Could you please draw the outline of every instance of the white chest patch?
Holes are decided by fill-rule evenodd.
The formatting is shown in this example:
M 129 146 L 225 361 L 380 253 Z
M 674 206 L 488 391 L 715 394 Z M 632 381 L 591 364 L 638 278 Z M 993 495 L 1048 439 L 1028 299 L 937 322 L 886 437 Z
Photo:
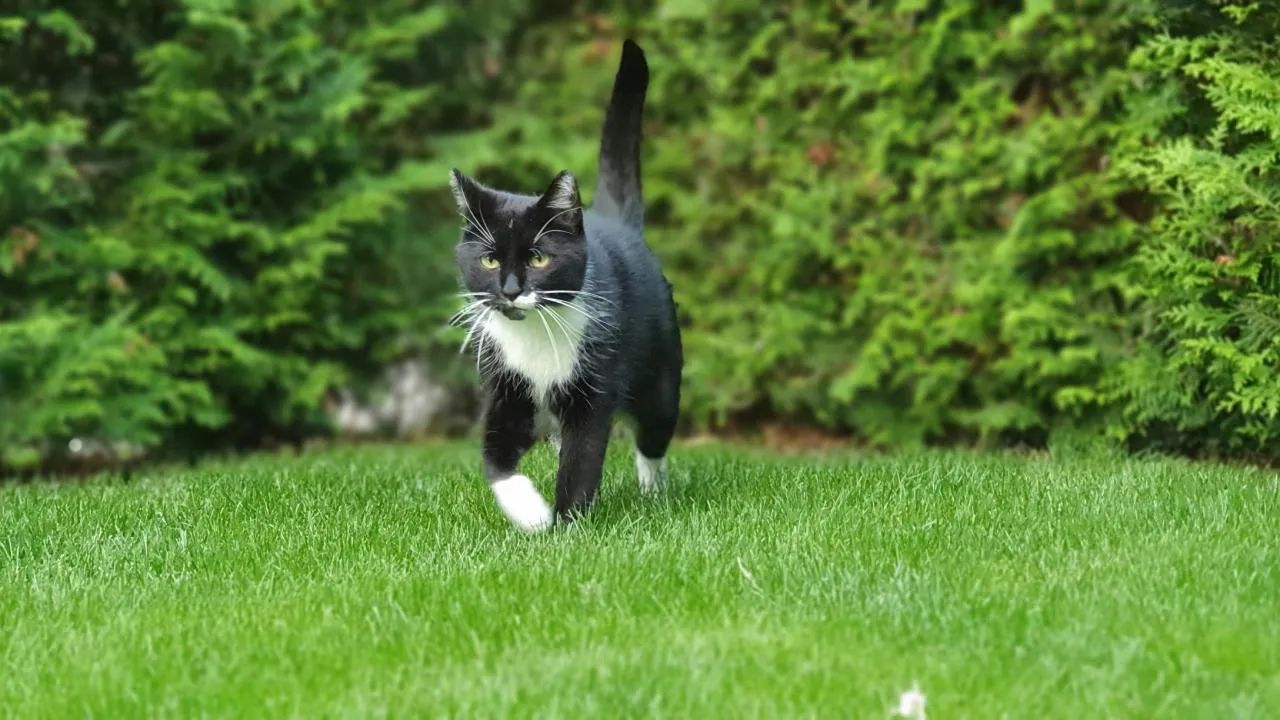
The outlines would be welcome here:
M 528 312 L 523 320 L 511 320 L 497 312 L 489 312 L 482 331 L 494 345 L 505 367 L 525 378 L 532 386 L 535 402 L 544 406 L 550 390 L 571 380 L 580 361 L 580 352 L 587 320 L 586 315 L 576 307 L 542 308 Z

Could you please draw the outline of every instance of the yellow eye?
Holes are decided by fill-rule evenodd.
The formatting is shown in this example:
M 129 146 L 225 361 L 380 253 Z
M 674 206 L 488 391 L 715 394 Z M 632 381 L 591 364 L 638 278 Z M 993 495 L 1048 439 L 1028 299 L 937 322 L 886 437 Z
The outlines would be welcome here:
M 539 253 L 533 255 L 529 261 L 529 265 L 534 268 L 544 268 L 550 263 L 550 257 L 544 254 Z
M 493 270 L 498 268 L 500 263 L 496 257 L 489 255 L 485 255 L 480 258 L 480 263 L 482 267 L 489 270 Z

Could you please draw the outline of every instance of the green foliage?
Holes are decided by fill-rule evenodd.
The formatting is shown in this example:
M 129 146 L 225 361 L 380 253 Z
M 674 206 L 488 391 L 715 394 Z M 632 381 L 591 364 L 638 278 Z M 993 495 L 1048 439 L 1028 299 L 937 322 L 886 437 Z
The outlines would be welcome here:
M 0 20 L 0 408 L 0 444 L 11 463 L 33 460 L 79 432 L 146 446 L 191 446 L 255 440 L 265 432 L 289 433 L 315 419 L 328 389 L 430 339 L 409 329 L 438 325 L 446 309 L 438 298 L 452 289 L 452 269 L 440 262 L 453 236 L 408 203 L 415 191 L 436 189 L 444 179 L 407 159 L 420 152 L 424 127 L 447 128 L 441 112 L 457 106 L 472 82 L 463 71 L 474 20 L 447 4 L 386 0 L 355 4 L 188 2 L 184 4 L 24 1 Z M 446 73 L 457 77 L 448 88 L 437 82 Z
M 1107 149 L 1123 132 L 1122 93 L 1131 86 L 1126 62 L 1144 5 L 1125 2 L 1028 3 L 1024 8 L 986 3 L 800 3 L 785 12 L 722 0 L 708 3 L 668 3 L 640 22 L 653 69 L 645 171 L 650 241 L 670 268 L 685 323 L 688 361 L 685 394 L 693 421 L 715 425 L 782 415 L 891 445 L 951 440 L 1041 440 L 1055 424 L 1092 422 L 1102 369 L 1121 352 L 1121 316 L 1113 292 L 1133 237 L 1118 208 L 1128 186 L 1107 164 Z M 597 130 L 616 59 L 589 30 L 550 23 L 525 39 L 534 73 L 464 161 L 526 188 L 535 188 L 558 167 L 573 167 L 591 185 Z
M 1134 446 L 1229 454 L 1274 452 L 1280 432 L 1280 267 L 1276 267 L 1280 129 L 1280 10 L 1273 3 L 1122 0 L 790 3 L 489 0 L 477 3 L 370 0 L 364 3 L 62 2 L 24 0 L 0 19 L 0 464 L 23 465 L 83 433 L 159 448 L 202 448 L 309 431 L 334 384 L 357 383 L 399 354 L 433 351 L 456 338 L 440 326 L 451 311 L 456 221 L 442 186 L 452 165 L 509 189 L 537 191 L 562 167 L 593 187 L 599 130 L 622 36 L 638 36 L 653 68 L 644 159 L 650 240 L 672 275 L 685 329 L 687 425 L 713 429 L 795 421 L 891 447 L 946 442 L 1039 444 L 1110 435 Z
M 1161 17 L 1157 34 L 1135 54 L 1134 65 L 1149 78 L 1151 102 L 1136 109 L 1150 121 L 1152 144 L 1129 154 L 1126 170 L 1163 199 L 1161 211 L 1146 228 L 1135 263 L 1136 293 L 1144 304 L 1136 318 L 1138 342 L 1134 357 L 1119 367 L 1108 383 L 1122 410 L 1112 428 L 1117 435 L 1137 443 L 1187 453 L 1274 454 L 1280 446 L 1280 164 L 1280 7 L 1268 1 L 1181 7 Z

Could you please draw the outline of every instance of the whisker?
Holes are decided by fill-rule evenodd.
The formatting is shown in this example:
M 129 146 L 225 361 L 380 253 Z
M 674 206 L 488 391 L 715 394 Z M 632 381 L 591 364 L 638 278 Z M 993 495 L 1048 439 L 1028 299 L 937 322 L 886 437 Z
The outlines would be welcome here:
M 468 324 L 489 309 L 487 303 L 480 301 L 474 301 L 466 304 L 449 318 L 448 325 L 457 325 Z
M 573 339 L 572 334 L 568 326 L 566 321 L 553 311 L 547 309 L 539 308 L 557 324 L 569 345 L 573 346 Z
M 477 343 L 476 360 L 476 367 L 477 373 L 491 372 L 496 369 L 500 369 L 496 355 L 495 346 L 495 342 L 481 329 L 476 336 Z
M 595 369 L 592 365 L 590 351 L 585 346 L 577 349 L 578 354 L 577 359 L 580 366 L 579 379 L 595 392 L 599 392 L 599 388 L 594 385 L 589 379 Z M 582 336 L 581 332 L 573 333 L 564 319 L 559 317 L 554 313 L 548 313 L 558 324 L 571 346 L 573 342 L 571 334 L 576 334 L 580 340 Z
M 561 290 L 557 291 L 552 291 L 558 294 L 565 294 L 573 296 L 579 296 L 592 298 L 611 303 L 611 304 L 615 301 L 612 297 L 584 290 Z
M 468 206 L 467 211 L 468 215 L 466 227 L 470 228 L 476 235 L 480 237 L 483 242 L 479 244 L 486 245 L 495 241 L 490 234 L 487 232 L 487 228 L 482 228 L 480 224 L 476 219 L 474 214 Z
M 478 302 L 470 302 L 465 304 L 455 312 L 453 317 L 463 317 L 470 313 L 475 312 L 476 309 L 482 306 L 482 303 Z
M 481 313 L 469 326 L 465 337 L 459 349 L 459 355 L 464 352 L 472 339 L 480 329 L 480 321 L 484 316 L 485 313 Z M 477 353 L 479 353 L 479 338 L 476 344 Z
M 531 246 L 536 245 L 543 235 L 546 229 L 555 219 L 564 214 L 569 212 L 581 210 L 581 206 L 575 206 L 559 212 L 549 218 L 535 235 L 530 244 Z M 566 231 L 558 231 L 562 233 Z
M 600 392 L 599 387 L 589 380 L 594 369 L 592 365 L 593 359 L 589 344 L 577 349 L 577 361 L 580 366 L 578 375 L 579 381 L 583 383 L 587 388 L 596 393 Z M 574 329 L 569 326 L 566 319 L 562 317 L 551 308 L 538 308 L 540 315 L 544 314 L 554 322 L 560 330 L 571 348 L 574 344 L 575 335 L 580 341 L 584 338 L 583 333 L 579 330 Z
M 491 239 L 490 235 L 487 231 L 487 225 L 483 226 L 477 219 L 476 211 L 467 202 L 466 205 L 466 209 L 470 222 L 475 229 L 477 234 L 486 239 Z
M 483 225 L 484 232 L 486 233 L 487 237 L 493 244 L 496 247 L 497 242 L 493 235 L 492 231 L 488 228 L 487 223 L 484 218 L 482 211 L 480 211 L 479 216 Z
M 534 314 L 538 317 L 547 333 L 548 337 L 557 366 L 560 365 L 558 349 L 549 325 L 546 320 L 544 312 L 535 312 Z
M 609 303 L 611 305 L 615 304 L 613 299 L 605 296 L 590 292 L 580 290 L 576 291 L 572 290 L 547 290 L 541 292 L 543 294 L 579 296 L 587 297 Z
M 549 297 L 543 297 L 542 299 L 548 302 L 571 309 L 581 315 L 589 321 L 598 323 L 611 329 L 618 329 L 615 324 L 597 315 L 593 315 L 582 308 L 570 302 L 555 298 Z
M 496 247 L 496 240 L 493 236 L 487 225 L 477 221 L 476 214 L 465 197 L 462 197 L 463 205 L 472 226 L 476 229 L 476 233 L 490 244 L 485 247 Z M 483 220 L 483 213 L 479 215 Z

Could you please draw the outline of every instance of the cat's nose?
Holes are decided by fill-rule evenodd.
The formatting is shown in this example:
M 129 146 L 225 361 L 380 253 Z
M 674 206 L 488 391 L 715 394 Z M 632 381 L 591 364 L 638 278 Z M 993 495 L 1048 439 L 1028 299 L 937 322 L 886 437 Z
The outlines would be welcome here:
M 519 282 L 514 273 L 508 274 L 502 286 L 501 292 L 504 297 L 509 300 L 513 300 L 521 294 L 521 290 Z

